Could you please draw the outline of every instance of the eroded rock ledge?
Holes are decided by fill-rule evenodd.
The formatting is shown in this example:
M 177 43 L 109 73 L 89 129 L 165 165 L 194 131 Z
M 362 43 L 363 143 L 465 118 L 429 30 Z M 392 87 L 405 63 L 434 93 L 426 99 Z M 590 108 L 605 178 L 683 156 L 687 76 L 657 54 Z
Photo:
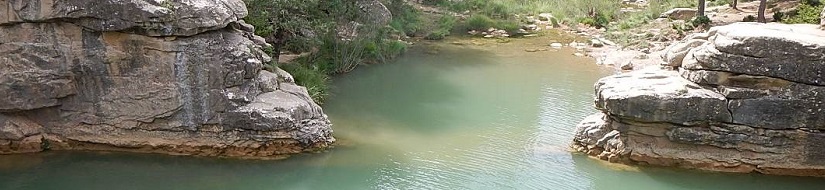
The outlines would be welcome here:
M 604 78 L 596 84 L 596 108 L 601 112 L 586 118 L 580 123 L 572 146 L 576 150 L 608 161 L 634 164 L 667 166 L 729 172 L 757 172 L 767 174 L 825 177 L 825 85 L 825 33 L 815 25 L 795 25 L 739 23 L 712 28 L 709 32 L 689 36 L 681 42 L 672 46 L 664 56 L 663 68 L 651 68 Z
M 70 150 L 115 150 L 205 156 L 271 158 L 323 148 L 334 142 L 330 123 L 323 111 L 307 94 L 306 89 L 295 84 L 291 76 L 284 71 L 270 72 L 262 70 L 262 64 L 271 60 L 261 49 L 266 43 L 252 33 L 254 29 L 241 20 L 247 13 L 242 0 L 129 0 L 125 1 L 45 0 L 13 0 L 0 2 L 0 154 L 37 152 L 49 149 Z

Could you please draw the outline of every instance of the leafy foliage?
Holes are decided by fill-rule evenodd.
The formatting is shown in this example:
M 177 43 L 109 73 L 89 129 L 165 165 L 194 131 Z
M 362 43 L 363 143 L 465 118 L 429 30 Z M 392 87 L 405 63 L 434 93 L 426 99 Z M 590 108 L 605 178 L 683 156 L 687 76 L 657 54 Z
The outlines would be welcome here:
M 692 23 L 694 27 L 698 27 L 707 26 L 712 22 L 709 17 L 705 16 L 699 16 L 692 19 L 691 22 Z
M 393 17 L 390 23 L 390 26 L 395 29 L 402 32 L 408 36 L 414 36 L 418 33 L 421 28 L 422 21 L 421 19 L 420 12 L 412 6 L 407 3 L 403 0 L 390 0 L 386 5 L 389 10 L 392 13 Z
M 329 76 L 323 72 L 319 71 L 318 67 L 312 64 L 298 63 L 294 63 L 292 64 L 288 64 L 280 65 L 279 67 L 284 70 L 292 74 L 297 84 L 306 87 L 309 94 L 317 104 L 322 104 L 325 99 L 329 94 L 329 83 L 331 82 Z
M 439 40 L 443 39 L 450 34 L 457 20 L 454 16 L 448 15 L 444 15 L 439 18 L 439 19 L 437 23 L 437 28 L 426 36 L 425 39 L 432 40 Z
M 607 26 L 612 18 L 602 13 L 596 12 L 594 12 L 591 16 L 587 17 L 580 18 L 578 21 L 581 23 L 596 27 L 597 28 L 602 28 Z
M 277 66 L 291 73 L 299 85 L 305 86 L 315 101 L 321 104 L 328 94 L 330 75 L 348 72 L 352 70 L 360 64 L 367 62 L 384 62 L 400 54 L 406 50 L 406 43 L 390 39 L 397 31 L 412 32 L 416 30 L 416 22 L 420 22 L 415 9 L 407 4 L 402 0 L 392 0 L 386 5 L 393 11 L 394 18 L 390 27 L 365 25 L 344 29 L 343 25 L 358 20 L 362 15 L 354 0 L 245 0 L 249 13 L 245 21 L 256 27 L 256 34 L 265 38 L 272 46 L 263 50 L 277 60 L 282 50 L 297 53 L 309 51 L 309 55 L 297 59 L 290 63 L 280 63 L 276 61 L 265 67 L 272 70 Z M 356 30 L 357 36 L 342 36 L 339 32 L 343 30 Z
M 480 14 L 476 14 L 468 18 L 466 22 L 467 22 L 467 29 L 474 30 L 486 30 L 495 26 L 496 22 L 496 21 L 489 17 L 485 15 Z
M 787 18 L 783 19 L 782 23 L 793 24 L 820 24 L 820 14 L 825 6 L 817 1 L 813 2 L 801 1 L 804 2 L 800 4 L 795 12 L 789 13 Z
M 773 17 L 774 21 L 778 22 L 782 22 L 784 18 L 784 13 L 782 12 L 777 12 L 779 11 L 775 12 L 774 11 Z

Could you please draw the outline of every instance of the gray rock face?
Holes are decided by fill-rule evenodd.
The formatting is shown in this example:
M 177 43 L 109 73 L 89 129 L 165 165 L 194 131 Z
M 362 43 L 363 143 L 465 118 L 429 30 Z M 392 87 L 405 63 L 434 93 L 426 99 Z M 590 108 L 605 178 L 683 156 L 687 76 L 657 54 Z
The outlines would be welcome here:
M 359 0 L 356 2 L 363 14 L 365 18 L 361 23 L 371 24 L 369 25 L 384 26 L 389 24 L 392 19 L 392 14 L 388 8 L 378 0 Z
M 715 27 L 708 32 L 714 35 L 704 44 L 692 50 L 694 60 L 684 60 L 683 65 L 684 69 L 697 70 L 712 70 L 751 75 L 779 78 L 795 82 L 816 85 L 825 85 L 825 46 L 825 34 L 813 25 L 798 25 L 743 23 L 736 23 L 730 25 Z
M 727 104 L 724 96 L 710 89 L 704 88 L 680 77 L 678 72 L 655 69 L 645 69 L 633 72 L 603 78 L 596 83 L 596 108 L 611 115 L 616 115 L 624 117 L 630 117 L 640 121 L 655 122 L 669 122 L 683 124 L 689 124 L 710 121 L 728 122 L 732 119 L 726 108 Z
M 203 32 L 223 28 L 228 24 L 246 17 L 247 11 L 242 0 L 103 0 L 10 0 L 0 3 L 0 21 L 0 25 L 20 23 L 51 22 L 59 21 L 72 23 L 94 31 L 106 32 L 113 31 L 134 33 L 151 36 L 190 36 Z
M 751 24 L 744 23 L 712 28 L 708 33 L 693 35 L 672 46 L 663 57 L 667 64 L 665 69 L 653 68 L 603 78 L 596 85 L 596 108 L 602 112 L 587 118 L 579 125 L 573 144 L 573 149 L 613 162 L 671 166 L 717 171 L 738 172 L 758 172 L 768 174 L 810 176 L 825 176 L 825 152 L 823 148 L 825 123 L 825 87 L 822 83 L 825 66 L 824 31 L 816 30 L 814 25 Z
M 311 100 L 304 88 L 296 85 L 289 74 L 281 70 L 274 72 L 262 71 L 262 64 L 271 60 L 260 48 L 266 44 L 255 43 L 255 37 L 242 22 L 234 23 L 245 15 L 245 5 L 240 1 L 217 0 L 173 1 L 133 1 L 128 2 L 112 1 L 11 1 L 0 5 L 19 16 L 0 18 L 0 88 L 0 153 L 33 152 L 49 149 L 112 149 L 129 151 L 211 156 L 270 158 L 325 147 L 332 143 L 330 123 L 320 107 Z M 136 24 L 158 23 L 173 30 L 135 30 Z M 89 5 L 82 10 L 70 11 L 73 6 Z M 170 14 L 167 8 L 173 6 L 177 12 Z

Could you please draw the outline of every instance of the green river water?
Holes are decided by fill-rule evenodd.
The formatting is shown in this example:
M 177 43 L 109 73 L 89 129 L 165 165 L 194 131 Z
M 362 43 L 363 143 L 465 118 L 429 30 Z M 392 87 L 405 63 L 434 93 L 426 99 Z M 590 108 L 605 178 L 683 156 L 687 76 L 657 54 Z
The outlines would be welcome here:
M 614 71 L 594 65 L 590 59 L 571 56 L 573 50 L 525 52 L 525 48 L 541 45 L 528 42 L 501 44 L 486 42 L 483 46 L 443 44 L 412 50 L 393 63 L 367 66 L 335 79 L 333 95 L 323 107 L 333 122 L 339 146 L 323 153 L 298 155 L 285 160 L 273 161 L 241 160 L 123 153 L 73 152 L 53 151 L 39 154 L 0 156 L 0 190 L 32 189 L 41 190 L 93 190 L 97 189 L 140 190 L 190 189 L 195 190 L 227 189 L 232 190 L 305 189 L 604 189 L 608 190 L 687 189 L 825 189 L 825 179 L 769 176 L 750 174 L 723 174 L 659 168 L 639 168 L 609 164 L 570 152 L 568 148 L 577 122 L 595 111 L 592 107 L 594 81 Z

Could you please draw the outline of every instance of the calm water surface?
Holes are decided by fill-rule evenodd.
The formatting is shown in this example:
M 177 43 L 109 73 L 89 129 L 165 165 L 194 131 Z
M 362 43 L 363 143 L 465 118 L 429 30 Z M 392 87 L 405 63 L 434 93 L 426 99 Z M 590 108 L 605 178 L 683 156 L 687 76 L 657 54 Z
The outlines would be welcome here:
M 654 168 L 637 168 L 613 165 L 568 152 L 575 124 L 594 111 L 592 107 L 593 82 L 613 72 L 592 64 L 592 60 L 572 56 L 569 50 L 526 53 L 523 49 L 542 46 L 526 42 L 499 44 L 488 42 L 484 45 L 433 45 L 410 51 L 395 63 L 368 66 L 336 79 L 334 94 L 324 107 L 333 122 L 339 146 L 325 153 L 300 155 L 281 161 L 260 161 L 202 158 L 121 153 L 51 152 L 43 154 L 0 156 L 0 189 L 83 189 L 204 189 L 421 189 L 611 189 L 825 189 L 825 179 L 712 173 Z

